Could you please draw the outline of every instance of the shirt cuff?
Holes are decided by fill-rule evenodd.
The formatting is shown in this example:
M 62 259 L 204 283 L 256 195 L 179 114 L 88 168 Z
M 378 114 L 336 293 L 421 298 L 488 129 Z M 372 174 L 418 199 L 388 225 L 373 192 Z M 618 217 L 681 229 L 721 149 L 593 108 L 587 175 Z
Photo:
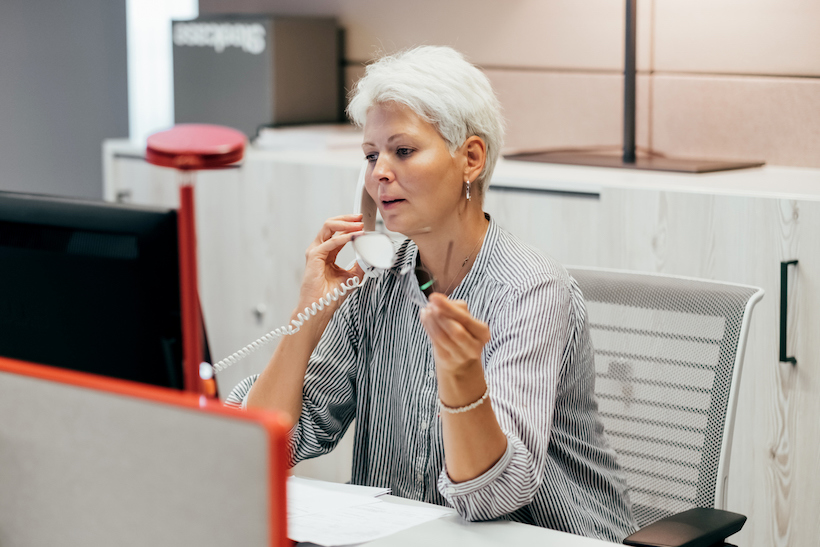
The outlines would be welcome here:
M 467 481 L 456 483 L 451 480 L 447 472 L 446 465 L 442 470 L 439 477 L 438 486 L 439 491 L 451 505 L 454 505 L 452 500 L 459 497 L 468 496 L 490 485 L 503 474 L 512 460 L 513 456 L 513 449 L 511 443 L 507 440 L 505 451 L 501 457 L 492 467 L 482 474 L 474 478 Z
M 249 392 L 259 375 L 257 374 L 243 380 L 233 388 L 224 402 L 225 406 L 236 408 L 247 409 L 247 400 Z

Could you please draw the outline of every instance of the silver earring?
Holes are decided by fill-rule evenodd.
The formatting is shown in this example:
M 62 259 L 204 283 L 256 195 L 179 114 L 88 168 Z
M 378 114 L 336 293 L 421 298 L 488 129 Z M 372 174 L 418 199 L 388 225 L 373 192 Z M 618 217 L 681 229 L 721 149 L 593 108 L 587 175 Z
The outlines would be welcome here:
M 467 180 L 466 183 L 466 198 L 469 202 L 471 199 L 471 184 L 469 180 Z

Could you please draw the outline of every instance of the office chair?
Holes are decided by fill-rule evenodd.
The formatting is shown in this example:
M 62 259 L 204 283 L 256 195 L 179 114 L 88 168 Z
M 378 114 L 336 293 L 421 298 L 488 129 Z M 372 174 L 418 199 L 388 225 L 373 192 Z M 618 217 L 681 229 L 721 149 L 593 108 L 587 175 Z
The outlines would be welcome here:
M 724 545 L 724 538 L 740 530 L 747 517 L 724 511 L 736 400 L 751 310 L 764 294 L 762 288 L 666 275 L 588 268 L 568 268 L 571 275 L 577 280 L 585 299 L 596 368 L 596 396 L 607 435 L 623 467 L 636 520 L 641 529 L 623 542 L 628 545 L 701 546 Z

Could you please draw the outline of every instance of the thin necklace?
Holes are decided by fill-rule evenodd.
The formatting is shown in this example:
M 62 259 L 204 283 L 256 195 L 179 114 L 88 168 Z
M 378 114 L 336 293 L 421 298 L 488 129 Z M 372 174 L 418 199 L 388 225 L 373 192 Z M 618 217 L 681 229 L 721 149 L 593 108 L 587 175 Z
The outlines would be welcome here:
M 473 249 L 470 252 L 464 259 L 458 271 L 454 275 L 451 279 L 450 283 L 445 290 L 443 294 L 449 296 L 449 292 L 458 276 L 460 275 L 471 258 L 482 243 L 486 232 L 482 233 Z M 452 246 L 452 241 L 448 250 L 445 266 L 449 263 L 450 253 Z

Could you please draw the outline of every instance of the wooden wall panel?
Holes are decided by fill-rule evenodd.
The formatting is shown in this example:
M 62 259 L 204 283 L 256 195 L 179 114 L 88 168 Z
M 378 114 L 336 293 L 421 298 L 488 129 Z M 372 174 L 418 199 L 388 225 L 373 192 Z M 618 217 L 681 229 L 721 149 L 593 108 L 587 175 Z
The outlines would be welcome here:
M 550 255 L 563 264 L 596 266 L 599 259 L 597 229 L 600 204 L 598 199 L 593 197 L 577 197 L 528 192 L 503 191 L 490 189 L 485 202 L 485 211 L 489 212 L 500 225 L 524 241 Z
M 604 190 L 600 231 L 602 262 L 606 266 L 694 276 L 762 286 L 767 294 L 754 310 L 739 395 L 729 483 L 727 507 L 750 517 L 743 531 L 732 540 L 751 547 L 812 545 L 818 536 L 817 514 L 820 509 L 820 490 L 815 470 L 820 457 L 820 437 L 817 417 L 820 410 L 817 393 L 820 388 L 820 343 L 816 334 L 820 325 L 818 314 L 820 261 L 814 239 L 820 228 L 820 204 L 814 202 L 645 191 Z M 780 260 L 801 259 L 800 267 L 790 276 L 789 351 L 798 357 L 798 366 L 778 362 Z
M 820 75 L 820 34 L 817 30 L 820 19 L 820 2 L 801 0 L 715 0 L 664 1 L 655 2 L 655 69 L 667 72 L 689 72 L 723 74 Z
M 776 78 L 681 76 L 660 75 L 653 78 L 652 143 L 658 151 L 680 156 L 765 161 L 770 164 L 812 167 L 820 167 L 820 78 Z

